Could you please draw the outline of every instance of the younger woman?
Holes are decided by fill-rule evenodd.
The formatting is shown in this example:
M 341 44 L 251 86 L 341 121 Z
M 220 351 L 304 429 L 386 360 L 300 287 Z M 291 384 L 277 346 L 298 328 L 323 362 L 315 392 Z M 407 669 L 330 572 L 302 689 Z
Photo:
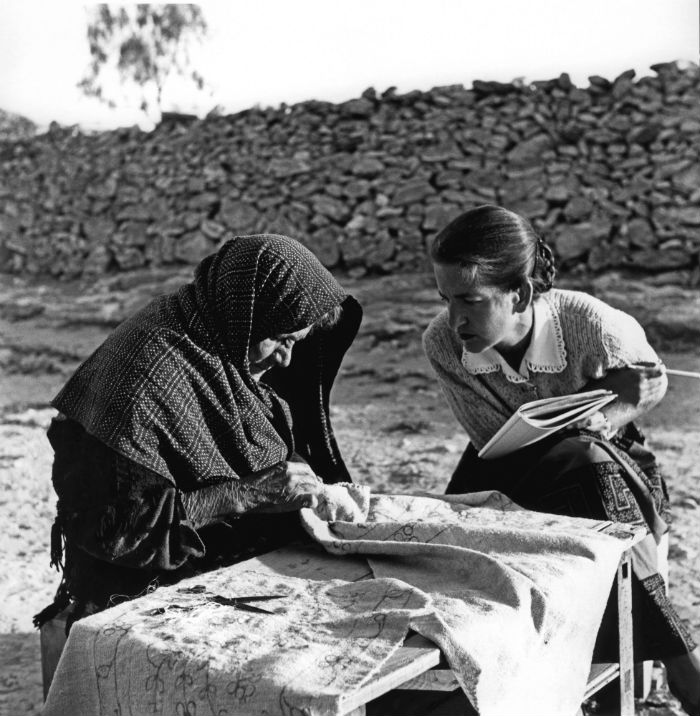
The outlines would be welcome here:
M 669 686 L 689 714 L 700 714 L 700 650 L 666 596 L 664 581 L 658 571 L 656 546 L 668 529 L 668 497 L 665 482 L 633 421 L 661 401 L 667 386 L 663 368 L 639 324 L 630 316 L 585 293 L 552 288 L 555 271 L 552 252 L 523 217 L 500 207 L 485 205 L 462 214 L 439 233 L 430 248 L 438 290 L 447 307 L 435 317 L 424 334 L 424 347 L 450 406 L 471 440 L 447 487 L 448 494 L 497 489 L 527 509 L 645 525 L 650 535 L 633 551 L 635 651 L 636 659 L 662 658 L 667 668 Z M 528 401 L 599 388 L 611 389 L 619 398 L 573 430 L 563 431 L 497 460 L 479 459 L 477 452 L 519 407 Z M 615 617 L 614 608 L 608 608 L 597 647 L 597 656 L 616 659 L 615 646 L 605 635 L 615 631 L 604 626 Z

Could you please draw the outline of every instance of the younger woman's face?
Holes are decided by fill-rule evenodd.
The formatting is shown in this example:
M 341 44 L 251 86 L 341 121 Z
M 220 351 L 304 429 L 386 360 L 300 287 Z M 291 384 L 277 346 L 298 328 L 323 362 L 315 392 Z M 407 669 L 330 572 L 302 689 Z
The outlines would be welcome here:
M 248 352 L 249 367 L 251 375 L 257 380 L 269 369 L 277 366 L 286 367 L 290 365 L 294 344 L 303 339 L 309 334 L 311 326 L 294 333 L 284 334 L 272 338 L 268 338 L 250 345 Z
M 450 326 L 462 342 L 468 352 L 479 353 L 489 348 L 504 349 L 517 345 L 527 333 L 531 324 L 529 315 L 524 315 L 520 292 L 515 290 L 507 291 L 488 285 L 466 280 L 462 270 L 458 265 L 434 264 L 434 271 L 438 290 L 442 299 L 446 303 Z

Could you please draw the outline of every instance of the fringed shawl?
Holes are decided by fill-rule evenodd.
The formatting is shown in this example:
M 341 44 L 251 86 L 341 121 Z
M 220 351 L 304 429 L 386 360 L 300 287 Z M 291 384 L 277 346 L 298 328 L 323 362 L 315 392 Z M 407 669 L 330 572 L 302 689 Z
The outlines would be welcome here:
M 183 490 L 196 489 L 198 485 L 243 477 L 287 459 L 296 451 L 328 482 L 349 479 L 330 427 L 328 412 L 329 393 L 344 354 L 357 333 L 362 310 L 312 254 L 294 239 L 273 235 L 234 237 L 196 267 L 194 280 L 175 293 L 158 298 L 125 322 L 84 362 L 51 404 L 59 411 L 82 425 L 88 433 L 123 455 L 167 478 Z M 343 308 L 340 321 L 331 329 L 314 332 L 295 347 L 291 366 L 275 370 L 264 377 L 275 389 L 255 381 L 249 371 L 248 348 L 252 342 L 308 327 L 340 304 Z

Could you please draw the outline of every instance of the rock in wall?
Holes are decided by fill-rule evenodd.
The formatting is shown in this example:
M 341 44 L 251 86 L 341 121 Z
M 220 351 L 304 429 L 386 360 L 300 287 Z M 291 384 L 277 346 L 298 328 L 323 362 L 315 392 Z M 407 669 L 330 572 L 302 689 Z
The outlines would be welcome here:
M 530 84 L 475 81 L 469 90 L 457 85 L 398 94 L 392 88 L 379 96 L 370 88 L 359 98 L 339 104 L 317 101 L 204 118 L 167 114 L 155 130 L 145 133 L 135 128 L 92 134 L 53 125 L 45 135 L 0 142 L 0 271 L 71 278 L 154 265 L 197 262 L 230 233 L 278 232 L 294 236 L 310 247 L 328 267 L 349 270 L 356 274 L 410 270 L 425 266 L 425 240 L 459 212 L 480 203 L 498 203 L 526 215 L 551 243 L 564 270 L 587 271 L 627 267 L 644 271 L 671 271 L 697 283 L 700 243 L 700 72 L 697 66 L 682 69 L 672 62 L 652 66 L 655 75 L 635 80 L 631 70 L 610 81 L 594 75 L 587 89 L 576 88 L 567 75 Z

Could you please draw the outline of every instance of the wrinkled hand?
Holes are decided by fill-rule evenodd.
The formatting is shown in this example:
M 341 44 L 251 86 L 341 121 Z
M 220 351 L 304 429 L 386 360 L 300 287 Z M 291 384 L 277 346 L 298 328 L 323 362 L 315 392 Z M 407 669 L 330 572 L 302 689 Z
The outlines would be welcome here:
M 323 486 L 323 494 L 319 495 L 318 505 L 314 510 L 316 516 L 322 520 L 329 522 L 339 521 L 354 522 L 364 521 L 369 511 L 370 499 L 370 490 L 368 486 L 349 483 L 338 483 Z
M 273 513 L 278 513 L 295 511 L 305 507 L 317 507 L 319 495 L 323 494 L 324 484 L 307 464 L 299 462 L 286 462 L 281 465 L 279 469 L 272 471 L 259 479 L 246 485 L 247 491 L 247 499 L 251 507 L 250 512 Z

